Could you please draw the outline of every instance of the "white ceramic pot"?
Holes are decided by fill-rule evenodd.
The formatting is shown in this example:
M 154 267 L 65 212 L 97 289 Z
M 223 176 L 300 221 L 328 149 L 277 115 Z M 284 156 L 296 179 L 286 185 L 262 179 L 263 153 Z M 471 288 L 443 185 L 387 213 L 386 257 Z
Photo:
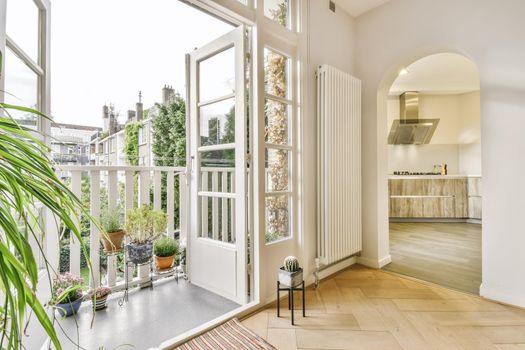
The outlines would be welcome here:
M 279 281 L 281 285 L 283 285 L 291 287 L 295 287 L 302 283 L 303 279 L 303 269 L 301 268 L 294 272 L 289 272 L 284 269 L 284 267 L 280 267 L 278 271 Z

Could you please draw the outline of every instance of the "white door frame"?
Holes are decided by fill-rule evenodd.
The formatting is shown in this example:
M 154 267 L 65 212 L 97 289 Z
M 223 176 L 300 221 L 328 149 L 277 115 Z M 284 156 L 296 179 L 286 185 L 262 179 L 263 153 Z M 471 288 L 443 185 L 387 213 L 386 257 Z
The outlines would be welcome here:
M 245 27 L 241 25 L 227 34 L 196 50 L 189 54 L 190 73 L 189 120 L 190 129 L 189 146 L 189 175 L 190 229 L 188 237 L 189 278 L 193 284 L 200 286 L 234 301 L 242 305 L 247 302 L 247 236 L 248 228 L 246 195 L 248 190 L 246 177 L 247 151 L 246 77 L 245 68 Z M 202 147 L 200 143 L 199 106 L 202 101 L 199 100 L 199 63 L 232 47 L 235 51 L 235 94 L 223 96 L 213 100 L 215 102 L 235 97 L 235 142 L 230 144 L 222 144 Z M 200 174 L 200 151 L 235 149 L 235 193 L 205 192 L 199 190 Z M 232 198 L 235 204 L 235 243 L 223 242 L 200 236 L 200 230 L 199 223 L 201 219 L 199 197 Z

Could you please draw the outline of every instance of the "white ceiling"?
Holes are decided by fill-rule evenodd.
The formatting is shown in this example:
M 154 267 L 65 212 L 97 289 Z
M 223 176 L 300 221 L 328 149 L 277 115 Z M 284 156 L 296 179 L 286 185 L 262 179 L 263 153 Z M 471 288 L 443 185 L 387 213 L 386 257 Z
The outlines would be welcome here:
M 454 94 L 470 92 L 479 90 L 480 86 L 479 77 L 477 67 L 473 62 L 461 55 L 450 53 L 443 53 L 425 57 L 413 63 L 407 67 L 409 73 L 404 75 L 400 75 L 394 82 L 390 90 L 390 95 L 398 95 L 406 91 L 418 91 L 422 93 L 443 94 Z
M 357 17 L 366 12 L 391 0 L 332 0 L 352 16 Z

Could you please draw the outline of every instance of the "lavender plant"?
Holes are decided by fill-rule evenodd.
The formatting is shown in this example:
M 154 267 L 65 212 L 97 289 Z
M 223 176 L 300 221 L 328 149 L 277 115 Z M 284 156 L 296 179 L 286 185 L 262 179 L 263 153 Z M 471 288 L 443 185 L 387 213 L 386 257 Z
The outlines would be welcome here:
M 80 299 L 83 295 L 83 279 L 78 276 L 68 272 L 58 275 L 53 278 L 52 292 L 52 296 L 51 303 L 54 304 L 71 303 Z

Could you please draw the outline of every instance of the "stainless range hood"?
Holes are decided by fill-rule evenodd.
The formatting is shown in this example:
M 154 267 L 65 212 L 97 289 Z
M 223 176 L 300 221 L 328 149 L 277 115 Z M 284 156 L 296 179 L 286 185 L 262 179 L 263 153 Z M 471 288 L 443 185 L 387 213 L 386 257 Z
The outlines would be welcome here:
M 388 144 L 392 144 L 396 145 L 403 144 L 428 144 L 430 141 L 439 122 L 439 119 L 419 119 L 419 97 L 417 92 L 406 92 L 400 95 L 400 118 L 393 121 L 388 138 Z

